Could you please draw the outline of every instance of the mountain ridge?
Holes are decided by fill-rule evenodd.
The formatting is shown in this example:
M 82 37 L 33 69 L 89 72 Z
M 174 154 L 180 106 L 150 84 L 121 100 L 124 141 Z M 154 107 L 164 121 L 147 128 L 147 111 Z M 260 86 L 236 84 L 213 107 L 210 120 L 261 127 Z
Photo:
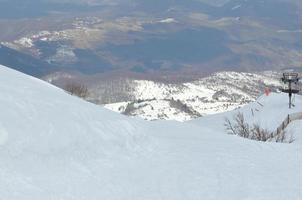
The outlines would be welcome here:
M 117 112 L 132 116 L 138 116 L 148 120 L 157 120 L 159 119 L 185 121 L 190 120 L 202 116 L 224 112 L 236 109 L 256 100 L 259 96 L 263 95 L 266 88 L 269 88 L 271 92 L 278 91 L 282 85 L 279 80 L 279 74 L 274 72 L 252 73 L 228 72 L 219 72 L 196 81 L 179 84 L 167 84 L 150 81 L 136 80 L 132 89 L 128 89 L 128 93 L 130 97 L 128 101 L 124 102 L 118 102 L 111 104 L 106 104 L 105 107 Z M 97 100 L 97 95 L 91 98 Z M 92 93 L 97 94 L 97 89 Z

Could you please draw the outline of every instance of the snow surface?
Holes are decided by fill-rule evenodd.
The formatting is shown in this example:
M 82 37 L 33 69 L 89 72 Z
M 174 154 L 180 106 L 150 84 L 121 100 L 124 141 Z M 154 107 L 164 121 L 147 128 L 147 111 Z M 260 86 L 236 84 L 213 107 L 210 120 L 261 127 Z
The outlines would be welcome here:
M 298 200 L 302 199 L 302 144 L 299 140 L 301 121 L 296 121 L 290 126 L 296 133 L 297 142 L 292 144 L 260 143 L 225 134 L 223 123 L 224 118 L 233 115 L 236 111 L 206 117 L 186 123 L 167 121 L 148 122 L 135 118 L 128 118 L 68 95 L 64 91 L 39 80 L 0 66 L 0 110 L 0 199 L 11 200 L 97 200 L 101 199 L 120 200 L 164 199 L 179 200 L 213 199 L 236 200 Z M 248 119 L 259 121 L 269 128 L 274 129 L 288 114 L 286 97 L 280 94 L 273 94 L 268 97 L 262 97 L 258 100 L 265 106 L 258 108 L 257 103 L 253 103 L 241 109 Z M 296 107 L 289 112 L 295 112 L 302 109 L 302 97 L 296 97 Z M 250 109 L 260 108 L 254 118 L 249 117 Z
M 232 10 L 236 10 L 240 8 L 241 8 L 242 5 L 237 5 L 233 7 Z
M 19 40 L 15 42 L 17 43 L 21 43 L 20 44 L 25 47 L 30 48 L 34 46 L 32 39 L 24 37 Z
M 176 23 L 177 21 L 173 18 L 167 18 L 162 20 L 158 21 L 161 23 Z

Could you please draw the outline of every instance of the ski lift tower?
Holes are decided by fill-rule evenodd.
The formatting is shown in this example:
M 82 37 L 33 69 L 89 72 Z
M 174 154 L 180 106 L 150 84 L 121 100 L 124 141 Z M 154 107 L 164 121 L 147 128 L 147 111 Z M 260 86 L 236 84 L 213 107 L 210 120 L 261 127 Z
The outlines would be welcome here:
M 290 94 L 289 95 L 289 108 L 293 107 L 292 106 L 292 95 L 295 94 L 299 93 L 300 89 L 299 91 L 299 74 L 297 73 L 290 72 L 288 73 L 283 73 L 283 78 L 282 76 L 281 80 L 285 85 L 286 86 L 282 89 L 282 92 Z

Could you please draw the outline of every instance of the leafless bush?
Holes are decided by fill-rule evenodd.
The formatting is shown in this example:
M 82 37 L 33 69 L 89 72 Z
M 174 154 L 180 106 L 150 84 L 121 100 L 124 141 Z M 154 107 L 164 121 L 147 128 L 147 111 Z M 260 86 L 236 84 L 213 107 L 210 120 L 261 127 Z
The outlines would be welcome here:
M 291 134 L 284 130 L 280 132 L 275 135 L 274 140 L 275 142 L 280 143 L 292 143 L 296 140 L 295 139 L 292 133 Z
M 245 122 L 244 116 L 243 114 L 239 112 L 237 115 L 235 115 L 233 119 L 235 121 L 234 125 L 227 117 L 225 120 L 225 126 L 227 130 L 230 134 L 237 135 L 241 137 L 248 138 L 250 137 L 250 128 L 249 124 Z
M 79 97 L 85 99 L 88 97 L 89 93 L 87 86 L 83 85 L 84 84 L 73 83 L 69 83 L 65 85 L 64 89 L 69 93 L 72 95 L 78 96 Z
M 251 139 L 253 140 L 267 142 L 265 141 L 270 141 L 270 140 L 275 137 L 274 136 L 273 132 L 271 132 L 266 129 L 261 128 L 259 125 L 260 124 L 254 124 L 251 130 L 250 129 L 251 135 Z
M 292 135 L 289 139 L 287 139 L 287 135 L 285 131 L 280 131 L 282 132 L 276 133 L 272 132 L 266 129 L 261 128 L 259 124 L 255 124 L 251 125 L 246 122 L 243 114 L 239 112 L 234 116 L 232 121 L 226 117 L 225 122 L 225 127 L 229 134 L 235 135 L 253 140 L 266 142 L 268 141 L 272 141 L 282 143 L 291 143 L 295 140 L 294 139 Z
M 126 107 L 124 112 L 122 113 L 125 115 L 132 115 L 132 114 L 135 110 L 136 109 L 134 105 L 136 103 L 131 102 L 133 103 L 128 103 Z
M 166 100 L 169 101 L 170 106 L 173 108 L 175 108 L 183 112 L 195 117 L 201 117 L 201 114 L 197 112 L 197 111 L 190 107 L 185 103 L 184 103 L 179 100 L 174 100 L 173 97 L 170 101 L 170 99 Z

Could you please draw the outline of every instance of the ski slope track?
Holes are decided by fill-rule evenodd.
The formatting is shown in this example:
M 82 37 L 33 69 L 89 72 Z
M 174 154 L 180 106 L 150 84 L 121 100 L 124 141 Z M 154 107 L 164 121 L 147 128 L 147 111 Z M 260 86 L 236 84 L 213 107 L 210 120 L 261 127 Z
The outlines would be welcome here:
M 146 122 L 140 119 L 123 116 L 69 95 L 60 89 L 39 80 L 4 67 L 0 66 L 0 200 L 94 200 L 106 199 L 111 200 L 192 200 L 214 200 L 218 199 L 231 200 L 302 200 L 302 148 L 301 135 L 302 121 L 296 121 L 289 125 L 288 131 L 292 131 L 296 139 L 295 143 L 291 144 L 263 143 L 244 139 L 226 134 L 223 126 L 225 117 L 231 117 L 236 111 L 209 116 L 183 123 L 171 121 Z M 267 128 L 273 130 L 281 123 L 288 113 L 286 96 L 281 94 L 273 94 L 268 97 L 262 97 L 258 99 L 262 106 L 255 102 L 240 109 L 250 123 L 257 122 Z M 289 112 L 296 112 L 302 110 L 302 98 L 297 96 L 295 103 L 296 107 Z M 250 109 L 257 109 L 253 117 Z

